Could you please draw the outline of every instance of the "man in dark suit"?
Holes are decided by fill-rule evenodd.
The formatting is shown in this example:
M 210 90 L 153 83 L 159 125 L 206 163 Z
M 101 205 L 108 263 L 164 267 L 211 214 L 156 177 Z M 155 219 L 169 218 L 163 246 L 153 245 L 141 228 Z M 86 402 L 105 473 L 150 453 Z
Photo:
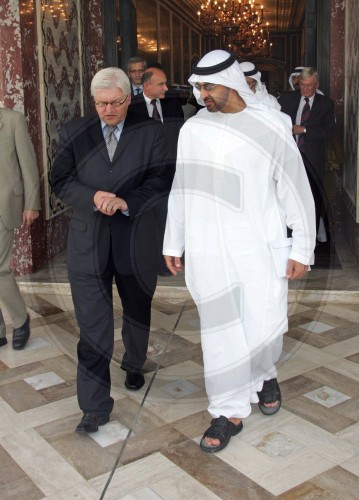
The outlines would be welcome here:
M 156 66 L 150 66 L 142 75 L 143 92 L 132 99 L 130 111 L 141 116 L 149 116 L 155 119 L 163 122 L 166 126 L 163 131 L 169 144 L 172 156 L 176 158 L 176 153 L 179 131 L 184 122 L 184 116 L 180 98 L 178 93 L 170 92 L 167 85 L 167 79 L 164 71 Z M 154 105 L 154 99 L 157 103 Z
M 150 66 L 142 75 L 143 92 L 132 100 L 130 108 L 133 113 L 139 116 L 146 117 L 151 117 L 155 121 L 160 121 L 164 123 L 163 131 L 169 150 L 171 160 L 175 164 L 176 159 L 178 138 L 180 129 L 184 122 L 184 116 L 180 98 L 178 93 L 168 92 L 167 79 L 163 70 L 159 65 L 155 64 Z M 162 243 L 164 234 L 167 214 L 167 199 L 163 198 L 161 202 L 155 209 L 155 214 L 161 241 Z M 171 272 L 167 269 L 161 249 L 158 256 L 158 274 L 162 276 L 171 276 Z
M 316 92 L 319 86 L 319 75 L 315 68 L 307 67 L 302 69 L 299 78 L 299 86 L 300 90 L 286 92 L 280 96 L 278 100 L 281 106 L 281 111 L 287 114 L 291 117 L 293 126 L 292 130 L 303 159 L 315 202 L 317 230 L 318 231 L 320 214 L 324 192 L 324 181 L 326 154 L 326 140 L 335 134 L 336 126 L 334 111 L 334 102 L 329 98 Z
M 127 66 L 127 73 L 131 83 L 131 93 L 132 97 L 142 93 L 143 87 L 141 80 L 143 74 L 147 67 L 147 63 L 144 59 L 140 57 L 134 56 L 129 59 Z
M 125 349 L 121 366 L 126 372 L 125 386 L 131 390 L 138 390 L 145 384 L 142 369 L 146 358 L 150 324 L 151 303 L 157 280 L 156 269 L 159 241 L 153 210 L 155 204 L 170 188 L 174 167 L 170 165 L 161 122 L 154 124 L 151 119 L 132 115 L 127 111 L 131 100 L 130 80 L 120 68 L 106 68 L 96 73 L 91 84 L 91 93 L 94 98 L 97 114 L 74 120 L 64 126 L 52 171 L 52 185 L 56 195 L 72 207 L 73 213 L 70 224 L 67 253 L 68 272 L 77 321 L 79 325 L 77 388 L 79 405 L 84 414 L 76 430 L 81 433 L 98 431 L 98 426 L 108 422 L 114 403 L 110 395 L 110 363 L 113 351 L 114 329 L 112 294 L 112 282 L 114 277 L 123 308 L 122 337 Z

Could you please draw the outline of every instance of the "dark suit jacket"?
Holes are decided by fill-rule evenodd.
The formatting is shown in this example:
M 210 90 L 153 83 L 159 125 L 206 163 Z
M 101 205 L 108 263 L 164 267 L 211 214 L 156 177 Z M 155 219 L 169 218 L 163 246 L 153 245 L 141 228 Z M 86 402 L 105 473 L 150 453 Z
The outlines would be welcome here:
M 117 271 L 123 274 L 136 274 L 156 267 L 159 249 L 159 240 L 152 209 L 155 203 L 169 192 L 172 179 L 173 165 L 169 165 L 167 148 L 162 130 L 163 125 L 148 118 L 140 119 L 128 113 L 112 163 L 109 159 L 98 115 L 76 119 L 67 124 L 63 128 L 51 175 L 53 190 L 57 196 L 72 207 L 73 213 L 70 223 L 67 260 L 69 270 L 84 273 L 98 274 L 104 272 L 111 250 Z M 100 190 L 114 193 L 127 201 L 130 217 L 118 211 L 112 216 L 107 216 L 95 210 L 93 200 L 95 193 Z
M 180 98 L 177 94 L 171 94 L 160 100 L 162 110 L 165 136 L 170 149 L 171 158 L 175 161 L 177 152 L 177 145 L 179 132 L 184 122 L 184 116 Z M 148 112 L 143 93 L 133 98 L 130 107 L 131 112 L 142 117 L 148 117 Z
M 316 92 L 311 109 L 310 116 L 306 125 L 306 133 L 304 139 L 305 155 L 308 161 L 321 180 L 324 176 L 326 155 L 326 140 L 335 134 L 336 126 L 334 111 L 334 102 L 329 98 Z M 288 91 L 281 95 L 278 100 L 281 106 L 281 111 L 290 116 L 294 125 L 296 121 L 296 117 L 301 97 L 300 91 Z

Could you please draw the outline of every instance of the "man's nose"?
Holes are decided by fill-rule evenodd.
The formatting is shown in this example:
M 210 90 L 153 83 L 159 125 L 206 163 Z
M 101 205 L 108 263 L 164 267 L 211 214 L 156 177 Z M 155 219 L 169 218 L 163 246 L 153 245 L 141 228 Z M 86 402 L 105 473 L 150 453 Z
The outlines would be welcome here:
M 200 94 L 200 98 L 202 99 L 207 96 L 209 95 L 208 89 L 207 91 L 204 87 L 201 87 Z

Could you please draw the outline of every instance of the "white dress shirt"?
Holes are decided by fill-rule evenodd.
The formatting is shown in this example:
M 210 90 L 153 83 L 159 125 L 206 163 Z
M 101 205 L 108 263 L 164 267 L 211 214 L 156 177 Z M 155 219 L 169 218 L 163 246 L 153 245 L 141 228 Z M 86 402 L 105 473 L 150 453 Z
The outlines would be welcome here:
M 143 94 L 144 98 L 146 103 L 149 116 L 152 117 L 153 111 L 153 106 L 151 103 L 151 101 L 152 99 L 146 96 L 144 92 Z M 163 123 L 163 116 L 160 99 L 156 99 L 157 105 L 157 109 L 158 109 L 161 120 Z
M 306 101 L 305 102 L 305 97 L 302 96 L 300 101 L 296 117 L 296 125 L 301 125 L 301 118 L 303 109 Z M 315 95 L 314 95 L 310 97 L 308 102 L 311 110 Z

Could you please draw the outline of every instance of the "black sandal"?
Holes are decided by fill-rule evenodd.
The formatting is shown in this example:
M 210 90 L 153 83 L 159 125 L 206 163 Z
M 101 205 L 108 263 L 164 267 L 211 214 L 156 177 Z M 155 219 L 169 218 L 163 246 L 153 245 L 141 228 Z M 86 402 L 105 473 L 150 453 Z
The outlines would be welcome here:
M 236 435 L 243 429 L 243 425 L 242 421 L 237 425 L 229 421 L 228 418 L 224 416 L 220 416 L 219 418 L 212 419 L 211 425 L 205 432 L 201 440 L 200 444 L 201 450 L 212 453 L 216 452 L 226 447 L 229 442 L 231 437 Z M 205 440 L 206 436 L 207 437 L 220 440 L 220 444 L 216 446 L 208 445 Z
M 262 391 L 258 392 L 257 393 L 259 400 L 258 406 L 261 412 L 266 415 L 272 415 L 278 412 L 281 406 L 281 393 L 279 385 L 276 378 L 275 378 L 268 381 L 264 381 Z M 265 406 L 265 404 L 276 403 L 274 402 L 278 403 L 274 406 Z

